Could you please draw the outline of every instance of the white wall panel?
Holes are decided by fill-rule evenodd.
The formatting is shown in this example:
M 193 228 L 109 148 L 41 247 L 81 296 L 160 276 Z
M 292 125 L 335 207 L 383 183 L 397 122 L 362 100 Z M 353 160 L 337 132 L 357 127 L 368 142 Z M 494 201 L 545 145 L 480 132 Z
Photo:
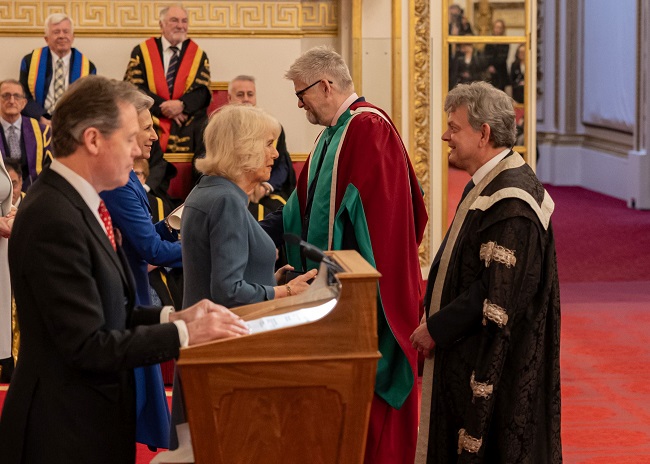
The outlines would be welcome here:
M 339 39 L 333 38 L 196 38 L 197 42 L 206 52 L 210 60 L 212 81 L 227 81 L 239 74 L 251 74 L 257 78 L 258 104 L 278 118 L 285 128 L 288 148 L 293 153 L 308 153 L 320 129 L 307 121 L 302 110 L 298 108 L 292 83 L 284 78 L 285 72 L 299 55 L 313 46 L 324 44 L 336 46 Z M 75 39 L 74 46 L 90 57 L 97 67 L 99 73 L 111 78 L 122 79 L 130 56 L 131 49 L 146 38 L 101 38 L 79 37 Z M 46 45 L 41 37 L 0 37 L 0 49 L 4 51 L 0 68 L 0 79 L 19 78 L 20 62 L 23 56 L 35 48 Z
M 584 24 L 583 109 L 582 118 L 584 123 L 630 132 L 634 130 L 636 91 L 636 55 L 637 43 L 636 26 L 637 4 L 636 0 L 587 0 L 584 6 Z

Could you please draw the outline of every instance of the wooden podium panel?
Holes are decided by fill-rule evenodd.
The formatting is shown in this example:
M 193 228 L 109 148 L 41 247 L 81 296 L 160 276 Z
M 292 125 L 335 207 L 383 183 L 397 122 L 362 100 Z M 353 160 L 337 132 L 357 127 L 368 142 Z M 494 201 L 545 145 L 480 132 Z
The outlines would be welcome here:
M 233 310 L 247 320 L 278 315 L 337 299 L 337 305 L 326 315 L 317 321 L 183 349 L 178 364 L 182 378 L 186 410 L 191 432 L 196 463 L 278 463 L 289 464 L 296 463 L 350 464 L 363 462 L 367 428 L 378 360 L 376 318 L 377 272 L 354 251 L 331 252 L 331 257 L 346 270 L 337 274 L 340 284 L 328 284 L 327 270 L 323 265 L 316 280 L 309 290 L 300 295 L 241 307 Z

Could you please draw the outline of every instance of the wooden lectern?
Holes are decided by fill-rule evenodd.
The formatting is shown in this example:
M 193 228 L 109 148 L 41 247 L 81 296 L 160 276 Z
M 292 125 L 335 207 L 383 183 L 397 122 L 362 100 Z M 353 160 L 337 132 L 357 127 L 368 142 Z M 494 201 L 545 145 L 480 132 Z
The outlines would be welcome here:
M 273 463 L 292 464 L 333 463 L 350 464 L 363 462 L 367 429 L 379 355 L 376 322 L 377 279 L 381 275 L 354 251 L 336 251 L 327 254 L 345 270 L 336 274 L 340 283 L 333 283 L 324 264 L 309 291 L 296 296 L 235 308 L 235 312 L 248 321 L 263 317 L 280 315 L 338 300 L 336 304 L 323 318 L 313 322 L 182 349 L 178 364 L 182 378 L 186 410 L 192 436 L 196 464 Z

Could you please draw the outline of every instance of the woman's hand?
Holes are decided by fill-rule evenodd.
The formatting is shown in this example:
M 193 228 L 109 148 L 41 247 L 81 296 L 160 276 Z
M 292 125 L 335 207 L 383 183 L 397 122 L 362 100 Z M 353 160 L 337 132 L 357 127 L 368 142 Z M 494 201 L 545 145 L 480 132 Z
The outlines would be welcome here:
M 8 217 L 10 216 L 1 217 L 0 215 L 0 237 L 4 238 L 8 238 L 10 237 L 13 224 L 13 217 Z
M 259 203 L 261 199 L 269 194 L 269 191 L 266 186 L 265 187 L 262 183 L 258 183 L 255 187 L 249 194 L 249 201 L 255 203 Z
M 300 275 L 284 285 L 274 287 L 275 293 L 275 298 L 280 298 L 297 295 L 303 292 L 309 288 L 309 284 L 308 281 L 314 278 L 318 273 L 317 269 L 313 269 L 301 275 Z
M 294 267 L 288 264 L 282 267 L 275 272 L 275 277 L 276 283 L 280 284 L 286 280 L 284 278 L 287 271 L 291 271 L 294 270 Z M 277 261 L 277 256 L 276 259 Z

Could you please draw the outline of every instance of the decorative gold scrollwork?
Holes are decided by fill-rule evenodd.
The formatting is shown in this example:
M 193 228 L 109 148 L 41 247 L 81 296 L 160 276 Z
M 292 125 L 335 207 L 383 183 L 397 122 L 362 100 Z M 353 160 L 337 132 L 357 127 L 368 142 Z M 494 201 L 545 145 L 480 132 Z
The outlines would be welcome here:
M 480 246 L 480 259 L 485 261 L 485 266 L 488 267 L 492 261 L 498 262 L 503 264 L 509 268 L 515 266 L 516 262 L 515 251 L 511 250 L 499 245 L 496 242 L 490 241 Z
M 487 325 L 487 320 L 490 320 L 496 324 L 499 328 L 503 328 L 507 324 L 508 316 L 505 309 L 497 305 L 492 303 L 486 298 L 483 305 L 483 320 L 482 322 L 484 326 Z
M 483 398 L 488 399 L 492 394 L 494 389 L 493 385 L 487 383 L 477 382 L 475 380 L 475 372 L 473 371 L 471 375 L 470 381 L 470 385 L 473 393 L 473 398 Z
M 473 437 L 468 434 L 465 429 L 460 429 L 458 435 L 459 435 L 458 444 L 458 454 L 461 454 L 463 450 L 472 453 L 477 453 L 482 445 L 482 439 L 478 439 Z
M 296 36 L 338 36 L 338 2 L 334 0 L 296 0 L 274 1 L 269 0 L 247 1 L 218 1 L 186 0 L 182 3 L 189 13 L 191 37 L 211 37 L 247 35 Z M 7 5 L 0 9 L 1 35 L 43 35 L 44 18 L 53 13 L 65 12 L 74 20 L 76 36 L 118 36 L 145 37 L 159 33 L 159 11 L 164 6 L 163 2 L 142 1 L 70 0 L 43 0 L 37 1 L 3 2 Z

